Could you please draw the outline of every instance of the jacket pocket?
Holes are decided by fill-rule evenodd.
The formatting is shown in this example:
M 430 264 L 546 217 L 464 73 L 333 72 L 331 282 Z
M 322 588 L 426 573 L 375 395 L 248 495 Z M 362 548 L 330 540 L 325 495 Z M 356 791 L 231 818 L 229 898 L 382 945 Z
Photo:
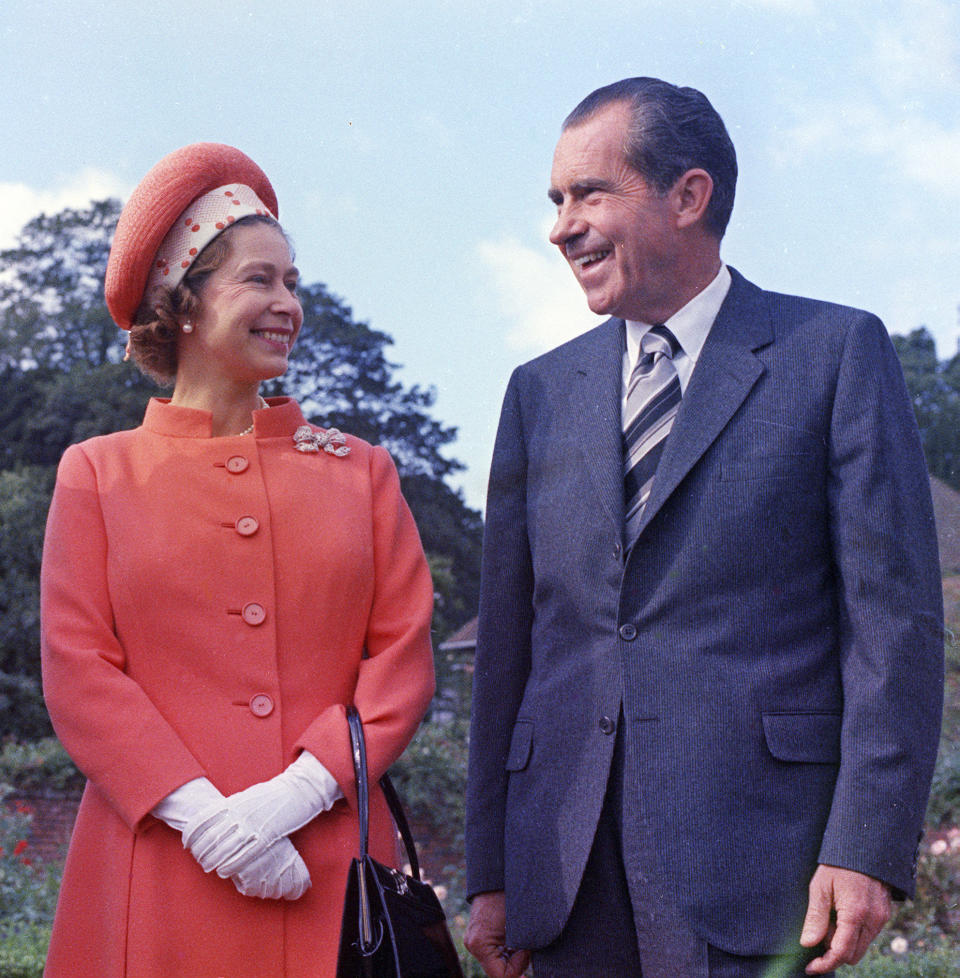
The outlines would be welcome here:
M 817 435 L 804 429 L 759 419 L 750 425 L 742 426 L 726 440 L 723 454 L 720 460 L 720 480 L 726 482 L 791 479 L 802 483 L 822 468 L 825 446 Z
M 505 767 L 507 771 L 520 771 L 526 767 L 531 753 L 534 723 L 527 720 L 517 720 L 514 727 Z
M 817 456 L 802 454 L 793 455 L 771 455 L 753 458 L 725 459 L 721 461 L 721 482 L 733 482 L 779 479 L 801 479 L 804 473 L 817 467 Z
M 775 758 L 782 761 L 833 764 L 840 763 L 840 738 L 842 718 L 840 713 L 771 713 L 762 715 L 763 730 L 768 749 Z

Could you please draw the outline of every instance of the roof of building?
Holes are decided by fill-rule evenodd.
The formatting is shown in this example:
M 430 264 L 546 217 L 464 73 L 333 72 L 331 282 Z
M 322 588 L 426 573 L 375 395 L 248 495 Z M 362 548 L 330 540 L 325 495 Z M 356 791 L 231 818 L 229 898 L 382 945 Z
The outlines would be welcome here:
M 438 647 L 442 651 L 453 651 L 465 649 L 471 649 L 476 646 L 477 628 L 477 618 L 475 617 L 462 626 Z

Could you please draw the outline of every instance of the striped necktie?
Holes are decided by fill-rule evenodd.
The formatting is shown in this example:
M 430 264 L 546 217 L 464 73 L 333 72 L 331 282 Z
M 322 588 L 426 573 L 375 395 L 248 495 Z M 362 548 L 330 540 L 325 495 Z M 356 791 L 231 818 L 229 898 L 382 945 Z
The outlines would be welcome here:
M 657 466 L 681 401 L 681 388 L 673 357 L 681 349 L 678 341 L 664 325 L 654 325 L 641 339 L 640 355 L 630 377 L 623 413 L 625 501 L 625 540 L 628 548 L 635 542 L 646 502 L 650 494 Z

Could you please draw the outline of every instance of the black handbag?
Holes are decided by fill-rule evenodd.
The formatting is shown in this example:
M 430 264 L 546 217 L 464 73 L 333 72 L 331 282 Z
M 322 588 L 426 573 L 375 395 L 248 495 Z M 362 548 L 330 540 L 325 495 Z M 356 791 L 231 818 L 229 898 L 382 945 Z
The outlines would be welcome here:
M 418 860 L 411 832 L 395 789 L 386 774 L 380 783 L 406 848 L 412 875 L 408 875 L 378 862 L 368 854 L 369 794 L 364 736 L 361 720 L 355 708 L 349 707 L 347 713 L 357 785 L 360 832 L 360 856 L 353 859 L 348 873 L 336 974 L 337 978 L 464 978 L 439 899 L 431 887 L 421 880 Z

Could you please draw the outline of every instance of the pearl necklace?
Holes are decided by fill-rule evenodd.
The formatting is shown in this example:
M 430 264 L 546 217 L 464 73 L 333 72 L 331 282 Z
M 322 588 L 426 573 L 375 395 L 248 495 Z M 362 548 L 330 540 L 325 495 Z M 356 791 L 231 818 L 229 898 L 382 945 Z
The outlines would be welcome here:
M 239 433 L 238 437 L 242 437 L 253 433 L 254 429 L 254 423 L 251 423 L 251 425 Z M 268 408 L 268 404 L 262 396 L 258 396 L 259 405 L 257 409 L 264 409 Z

